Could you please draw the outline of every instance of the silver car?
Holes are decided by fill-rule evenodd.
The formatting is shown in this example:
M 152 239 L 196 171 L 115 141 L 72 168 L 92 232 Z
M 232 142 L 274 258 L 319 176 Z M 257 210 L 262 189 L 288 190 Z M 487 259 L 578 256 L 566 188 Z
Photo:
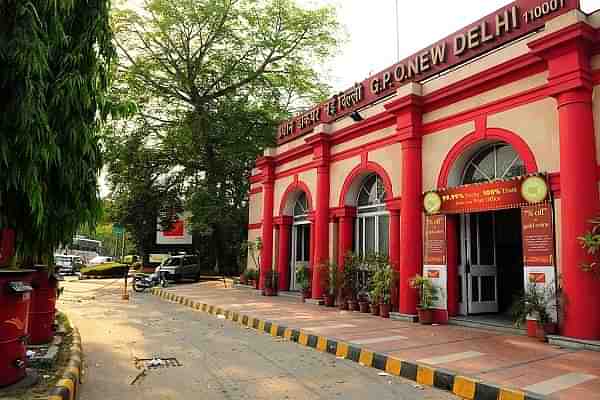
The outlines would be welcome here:
M 165 275 L 168 280 L 177 281 L 184 279 L 192 279 L 196 281 L 200 281 L 201 271 L 201 267 L 198 261 L 198 257 L 190 255 L 178 255 L 176 256 L 172 256 L 163 261 L 160 267 L 160 271 Z

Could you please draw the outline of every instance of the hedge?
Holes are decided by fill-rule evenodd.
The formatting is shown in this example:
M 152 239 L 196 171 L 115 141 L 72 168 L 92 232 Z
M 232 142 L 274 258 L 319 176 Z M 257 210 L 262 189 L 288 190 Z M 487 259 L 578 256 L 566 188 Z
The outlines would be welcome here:
M 124 264 L 113 262 L 108 262 L 97 265 L 84 267 L 80 271 L 82 275 L 96 276 L 117 277 L 123 277 L 130 267 Z

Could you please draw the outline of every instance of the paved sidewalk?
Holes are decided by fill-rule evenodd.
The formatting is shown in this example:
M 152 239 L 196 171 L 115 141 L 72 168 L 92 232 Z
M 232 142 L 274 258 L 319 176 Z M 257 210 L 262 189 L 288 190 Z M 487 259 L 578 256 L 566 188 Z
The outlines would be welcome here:
M 406 322 L 388 320 L 364 314 L 302 303 L 297 299 L 282 296 L 267 298 L 250 289 L 224 288 L 222 282 L 211 282 L 202 284 L 171 286 L 167 290 L 195 301 L 205 303 L 289 327 L 359 345 L 372 351 L 382 353 L 404 360 L 443 369 L 504 387 L 509 387 L 547 396 L 552 399 L 600 399 L 600 353 L 583 350 L 567 350 L 541 343 L 535 339 L 484 330 L 454 326 L 427 326 Z

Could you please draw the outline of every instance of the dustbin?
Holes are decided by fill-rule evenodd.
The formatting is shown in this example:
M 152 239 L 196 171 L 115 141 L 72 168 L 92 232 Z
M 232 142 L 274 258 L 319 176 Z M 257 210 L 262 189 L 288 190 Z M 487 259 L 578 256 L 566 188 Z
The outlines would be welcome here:
M 33 290 L 32 295 L 29 320 L 29 343 L 33 345 L 37 345 L 49 343 L 53 337 L 53 327 L 55 316 L 55 306 L 57 297 L 58 281 L 54 275 L 49 273 L 48 266 L 36 266 L 35 271 L 32 276 L 32 285 Z
M 28 323 L 31 298 L 31 289 L 32 270 L 0 270 L 0 387 L 14 384 L 26 376 L 26 344 L 28 336 Z

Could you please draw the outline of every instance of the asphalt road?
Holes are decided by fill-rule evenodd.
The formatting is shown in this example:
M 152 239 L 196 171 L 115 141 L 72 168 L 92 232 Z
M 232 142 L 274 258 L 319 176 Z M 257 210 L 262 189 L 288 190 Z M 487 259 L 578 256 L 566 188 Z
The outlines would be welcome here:
M 413 382 L 390 376 L 380 376 L 378 370 L 362 367 L 358 364 L 243 328 L 236 324 L 182 306 L 164 302 L 149 294 L 132 293 L 129 302 L 121 300 L 120 281 L 72 281 L 63 283 L 65 290 L 59 302 L 59 308 L 66 312 L 79 329 L 82 337 L 86 368 L 80 400 L 133 399 L 215 399 L 395 399 L 455 399 L 450 394 L 417 385 Z M 141 371 L 135 367 L 135 358 L 176 358 L 181 366 L 149 370 L 133 384 L 130 384 Z

